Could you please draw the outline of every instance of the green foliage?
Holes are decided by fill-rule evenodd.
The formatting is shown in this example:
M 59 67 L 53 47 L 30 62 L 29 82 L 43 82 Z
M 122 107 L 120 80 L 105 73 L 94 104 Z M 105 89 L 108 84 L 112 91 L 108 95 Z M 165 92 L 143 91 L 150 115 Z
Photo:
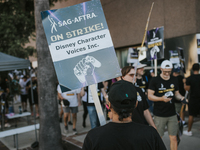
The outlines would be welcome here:
M 35 50 L 33 47 L 29 47 L 25 48 L 25 44 L 30 42 L 29 41 L 31 37 L 32 39 L 34 36 L 33 34 L 35 30 L 34 15 L 34 1 L 32 0 L 0 0 L 0 23 L 1 21 L 0 30 L 0 51 L 8 54 L 16 56 L 22 58 L 26 58 L 30 55 L 32 55 Z
M 30 38 L 31 39 L 35 40 L 35 34 L 34 36 L 35 30 L 34 9 L 34 0 L 0 0 L 0 48 L 0 52 L 1 52 L 15 56 L 22 58 L 29 58 L 27 57 L 33 55 L 33 52 L 36 52 L 36 49 L 33 47 L 25 47 L 25 44 L 30 42 Z M 63 1 L 61 0 L 49 0 L 50 5 L 53 5 L 53 3 L 59 1 Z

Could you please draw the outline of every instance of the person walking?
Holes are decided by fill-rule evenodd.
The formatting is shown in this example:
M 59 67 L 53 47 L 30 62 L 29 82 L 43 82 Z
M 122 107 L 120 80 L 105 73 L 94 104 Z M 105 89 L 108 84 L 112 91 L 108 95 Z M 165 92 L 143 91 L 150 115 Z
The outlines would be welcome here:
M 171 62 L 168 60 L 164 60 L 161 64 L 161 74 L 158 76 L 151 79 L 148 89 L 148 99 L 154 101 L 154 121 L 158 131 L 161 137 L 164 135 L 165 127 L 167 125 L 168 132 L 170 140 L 170 149 L 173 150 L 177 150 L 177 137 L 176 137 L 178 130 L 178 123 L 174 102 L 175 99 L 180 100 L 185 103 L 185 99 L 184 98 L 179 92 L 178 86 L 178 82 L 176 78 L 170 75 L 173 67 Z
M 131 150 L 135 149 L 138 150 L 167 150 L 162 140 L 157 132 L 153 127 L 139 124 L 132 122 L 131 116 L 133 111 L 137 104 L 137 92 L 134 85 L 127 81 L 122 80 L 114 83 L 111 87 L 108 96 L 109 101 L 108 106 L 112 113 L 111 119 L 112 121 L 105 125 L 97 128 L 95 128 L 89 131 L 84 141 L 82 149 L 85 150 L 114 150 L 118 149 Z
M 192 67 L 193 74 L 186 79 L 186 81 L 184 81 L 184 87 L 186 91 L 189 91 L 190 89 L 190 97 L 188 105 L 189 111 L 188 128 L 188 130 L 184 131 L 183 130 L 183 134 L 188 136 L 192 136 L 192 131 L 191 131 L 193 123 L 193 118 L 200 114 L 200 78 L 199 69 L 199 65 L 198 63 L 194 63 Z
M 22 108 L 24 112 L 27 112 L 27 102 L 28 94 L 26 89 L 26 85 L 29 80 L 28 81 L 27 76 L 24 75 L 22 79 L 19 83 L 21 87 L 21 98 Z
M 76 126 L 77 120 L 78 106 L 82 105 L 81 104 L 81 89 L 78 89 L 65 92 L 62 92 L 61 89 L 60 85 L 57 86 L 58 96 L 60 100 L 61 98 L 61 103 L 63 102 L 65 105 L 65 102 L 68 102 L 68 106 L 67 104 L 63 109 L 64 109 L 64 119 L 65 131 L 68 132 L 68 116 L 70 115 L 70 111 L 72 113 L 73 123 L 73 134 L 77 134 Z

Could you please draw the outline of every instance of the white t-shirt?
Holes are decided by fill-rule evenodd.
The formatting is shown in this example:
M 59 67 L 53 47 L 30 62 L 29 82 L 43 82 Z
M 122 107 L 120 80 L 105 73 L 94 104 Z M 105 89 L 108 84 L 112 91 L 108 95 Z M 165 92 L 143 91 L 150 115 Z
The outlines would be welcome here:
M 58 84 L 57 89 L 58 93 L 60 93 L 63 98 L 68 100 L 70 103 L 69 107 L 77 107 L 78 105 L 78 101 L 77 94 L 81 92 L 81 89 L 72 90 L 67 92 L 62 93 L 60 86 Z
M 94 103 L 94 102 L 91 91 L 89 85 L 88 87 L 88 103 Z M 98 86 L 98 84 L 96 84 L 97 93 L 99 91 Z M 103 98 L 100 100 L 103 101 Z M 103 96 L 103 95 L 102 94 L 102 96 Z
M 82 97 L 82 101 L 87 102 L 87 92 L 84 93 L 86 94 Z
M 27 95 L 26 86 L 26 85 L 29 80 L 24 81 L 22 78 L 22 81 L 21 79 L 19 83 L 21 87 L 21 95 Z

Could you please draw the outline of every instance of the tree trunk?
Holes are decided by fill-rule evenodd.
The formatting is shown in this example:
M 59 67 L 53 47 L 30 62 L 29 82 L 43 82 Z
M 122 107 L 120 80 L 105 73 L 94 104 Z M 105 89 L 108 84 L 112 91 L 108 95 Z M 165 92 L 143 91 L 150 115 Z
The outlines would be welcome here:
M 49 0 L 35 0 L 34 2 L 35 12 L 36 34 L 36 44 L 38 63 L 38 77 L 37 75 L 38 83 L 39 105 L 40 117 L 40 121 L 39 142 L 39 149 L 42 150 L 62 150 L 62 142 L 61 133 L 58 115 L 58 107 L 57 100 L 56 83 L 57 79 L 52 61 L 49 50 L 48 45 L 42 24 L 41 16 L 40 12 L 45 10 L 49 10 Z

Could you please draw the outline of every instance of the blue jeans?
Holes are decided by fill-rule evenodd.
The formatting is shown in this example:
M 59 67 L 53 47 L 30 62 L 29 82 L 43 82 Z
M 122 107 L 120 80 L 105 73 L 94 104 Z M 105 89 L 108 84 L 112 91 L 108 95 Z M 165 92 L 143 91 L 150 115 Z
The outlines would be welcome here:
M 155 103 L 147 98 L 147 101 L 149 105 L 149 110 L 152 114 L 153 112 L 153 104 Z
M 100 124 L 96 110 L 95 106 L 87 106 L 89 116 L 90 120 L 91 127 L 92 129 L 96 127 L 99 127 L 100 125 Z

